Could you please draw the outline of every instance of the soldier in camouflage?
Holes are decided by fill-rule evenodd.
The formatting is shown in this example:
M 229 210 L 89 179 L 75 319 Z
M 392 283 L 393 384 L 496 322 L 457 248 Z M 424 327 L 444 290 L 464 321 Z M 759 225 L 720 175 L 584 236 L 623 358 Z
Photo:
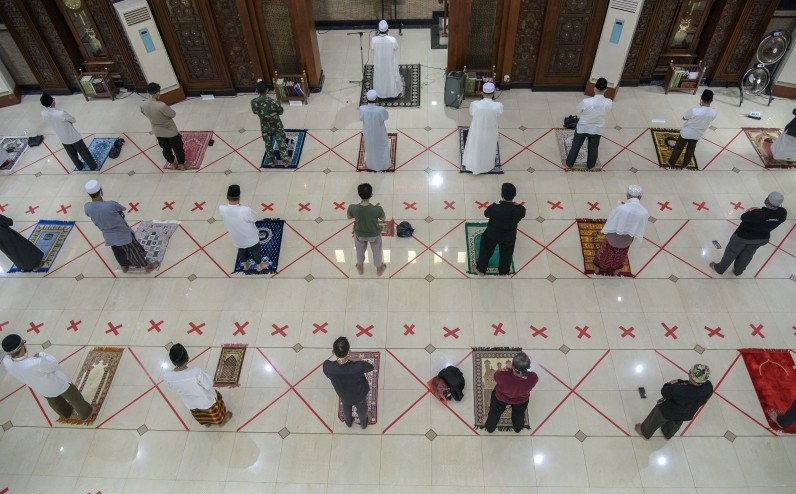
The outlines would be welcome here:
M 265 145 L 265 150 L 267 161 L 272 166 L 277 166 L 286 167 L 289 163 L 289 158 L 287 152 L 286 138 L 283 125 L 279 116 L 284 112 L 282 105 L 277 101 L 267 96 L 267 85 L 261 80 L 257 82 L 256 90 L 259 96 L 252 100 L 251 105 L 253 113 L 259 117 L 262 135 Z M 272 143 L 272 136 L 275 136 L 278 146 L 281 160 L 276 159 Z

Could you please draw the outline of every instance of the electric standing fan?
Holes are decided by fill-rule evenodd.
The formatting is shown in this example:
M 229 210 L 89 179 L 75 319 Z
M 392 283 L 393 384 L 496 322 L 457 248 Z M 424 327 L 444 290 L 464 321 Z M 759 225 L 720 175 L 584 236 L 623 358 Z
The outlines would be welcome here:
M 757 95 L 768 94 L 768 105 L 773 101 L 772 88 L 772 74 L 775 74 L 785 54 L 789 48 L 791 37 L 786 31 L 773 31 L 765 36 L 758 45 L 756 52 L 757 63 L 744 74 L 740 83 L 740 100 L 739 107 L 743 103 L 744 93 L 751 95 Z

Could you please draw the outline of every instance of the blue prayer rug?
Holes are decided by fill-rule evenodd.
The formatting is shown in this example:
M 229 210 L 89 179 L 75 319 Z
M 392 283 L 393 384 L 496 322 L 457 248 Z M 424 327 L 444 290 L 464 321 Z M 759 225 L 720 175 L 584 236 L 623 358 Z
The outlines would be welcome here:
M 88 147 L 98 166 L 97 171 L 101 169 L 107 159 L 110 152 L 117 139 L 116 137 L 111 138 L 97 137 L 92 139 L 92 140 Z M 76 168 L 72 171 L 81 171 Z
M 248 270 L 244 270 L 243 262 L 247 260 L 238 257 L 237 255 L 233 272 L 242 272 L 247 275 L 256 274 L 271 274 L 277 272 L 280 251 L 284 225 L 284 220 L 276 219 L 265 219 L 255 222 L 255 224 L 259 230 L 260 246 L 262 257 L 262 261 L 268 263 L 268 268 L 258 272 L 255 266 Z
M 75 223 L 74 221 L 64 221 L 40 220 L 34 228 L 28 240 L 44 253 L 43 264 L 36 272 L 41 272 L 45 273 L 50 270 L 58 253 Z M 20 272 L 19 268 L 12 266 L 8 273 Z
M 469 133 L 469 127 L 465 127 L 459 126 L 460 154 L 460 162 L 463 162 L 463 155 L 468 133 Z M 502 168 L 500 156 L 499 143 L 496 149 L 495 164 L 494 168 L 486 174 L 502 174 L 504 173 Z M 460 167 L 460 173 L 472 173 L 471 171 L 467 170 L 463 164 Z
M 298 167 L 307 131 L 306 129 L 285 129 L 286 143 L 289 162 L 287 166 L 283 167 L 274 166 L 266 161 L 267 154 L 264 154 L 261 163 L 261 168 L 276 169 L 284 168 L 294 169 Z M 276 136 L 272 136 L 271 141 L 276 159 L 281 161 L 282 157 L 276 142 Z

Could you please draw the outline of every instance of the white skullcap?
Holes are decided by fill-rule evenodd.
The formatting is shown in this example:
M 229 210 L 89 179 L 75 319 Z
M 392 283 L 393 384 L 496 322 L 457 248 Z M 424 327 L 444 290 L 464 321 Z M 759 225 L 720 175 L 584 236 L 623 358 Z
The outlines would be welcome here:
M 389 28 L 388 23 L 385 21 L 387 20 L 381 20 L 378 24 L 378 28 L 380 32 L 387 32 Z
M 771 205 L 775 207 L 780 207 L 784 201 L 783 195 L 779 192 L 771 192 L 767 197 L 767 202 Z
M 94 194 L 100 191 L 101 187 L 98 181 L 93 179 L 88 181 L 87 181 L 85 185 L 85 189 L 88 194 Z
M 366 95 L 368 101 L 374 101 L 378 98 L 378 94 L 377 93 L 374 89 L 369 89 L 371 90 L 368 90 Z
M 627 194 L 632 197 L 636 197 L 637 198 L 642 196 L 643 190 L 641 186 L 637 185 L 629 185 L 627 188 Z
M 482 88 L 482 92 L 488 94 L 494 93 L 495 89 L 495 85 L 490 82 L 488 82 L 484 84 Z

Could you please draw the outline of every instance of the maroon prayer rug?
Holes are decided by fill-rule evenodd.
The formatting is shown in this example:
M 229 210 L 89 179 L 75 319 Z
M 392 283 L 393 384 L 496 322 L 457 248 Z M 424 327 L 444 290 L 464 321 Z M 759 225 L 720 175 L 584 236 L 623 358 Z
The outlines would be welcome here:
M 369 419 L 368 424 L 372 425 L 377 423 L 378 401 L 378 379 L 380 368 L 380 353 L 371 351 L 351 351 L 349 355 L 363 360 L 372 364 L 375 369 L 371 372 L 364 374 L 370 387 L 366 400 Z M 342 408 L 342 403 L 338 398 L 338 417 L 341 422 L 345 422 L 343 417 Z M 352 413 L 355 423 L 359 424 L 359 418 L 355 407 Z
M 781 349 L 741 349 L 740 351 L 745 363 L 762 408 L 770 427 L 780 429 L 768 416 L 768 411 L 773 409 L 780 413 L 784 413 L 796 398 L 796 365 L 789 350 Z M 796 433 L 796 424 L 792 424 L 783 432 L 790 433 Z

